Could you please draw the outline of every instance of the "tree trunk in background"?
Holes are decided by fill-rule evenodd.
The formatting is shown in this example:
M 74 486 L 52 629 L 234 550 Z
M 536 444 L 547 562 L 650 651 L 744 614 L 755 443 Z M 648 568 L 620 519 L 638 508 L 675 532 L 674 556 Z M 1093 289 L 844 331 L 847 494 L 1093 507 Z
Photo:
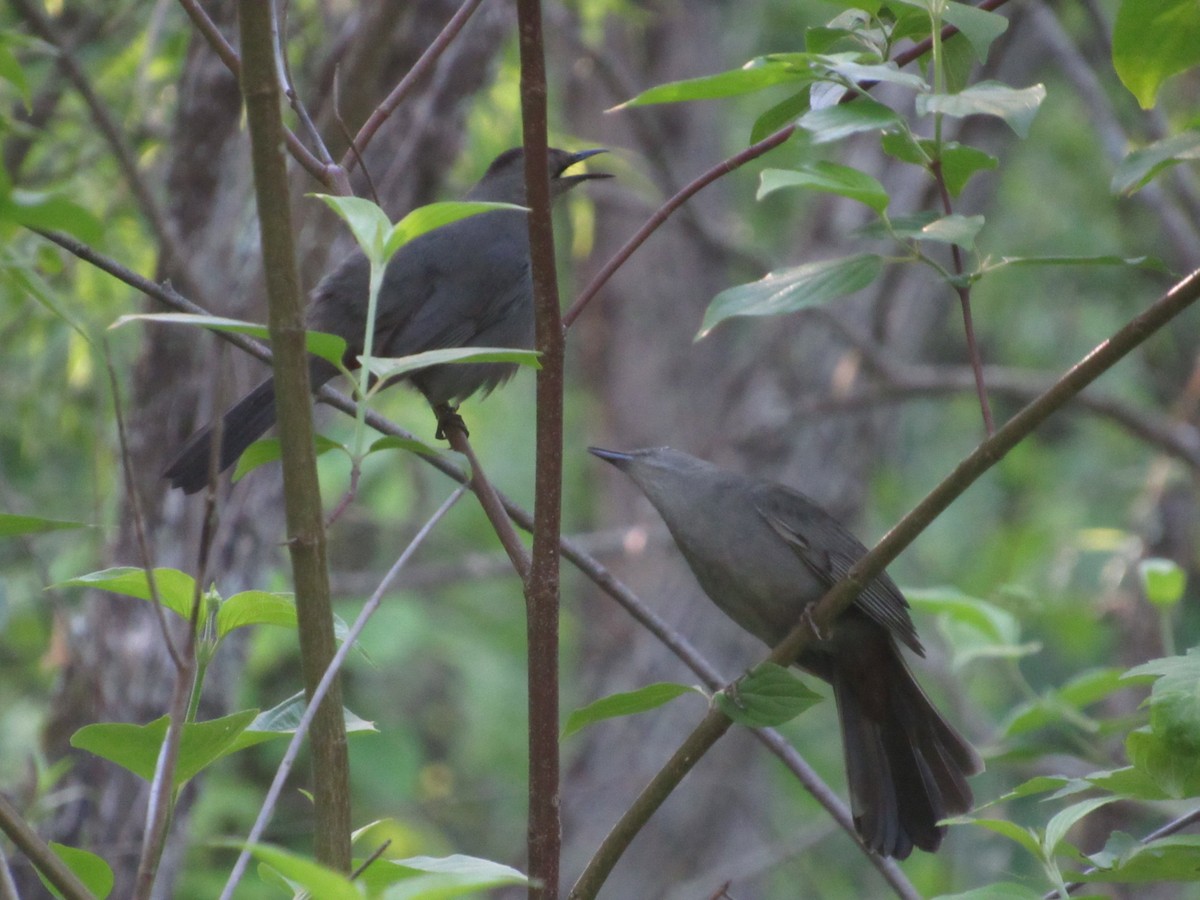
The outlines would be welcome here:
M 116 721 L 144 723 L 164 714 L 175 677 L 149 607 L 126 599 L 92 596 L 71 631 L 71 657 L 60 686 L 44 744 L 50 762 L 69 755 L 73 768 L 58 786 L 58 796 L 70 798 L 57 807 L 44 831 L 50 839 L 100 852 L 116 871 L 115 897 L 130 895 L 144 826 L 147 785 L 115 766 L 69 747 L 70 734 L 86 723 Z M 237 83 L 202 40 L 194 36 L 179 83 L 178 114 L 163 156 L 166 207 L 204 294 L 192 298 L 216 314 L 263 321 L 265 312 L 252 191 Z M 167 491 L 160 473 L 179 442 L 264 375 L 263 366 L 190 329 L 147 327 L 145 346 L 126 405 L 132 463 L 156 564 L 195 569 L 202 500 Z M 393 215 L 433 198 L 463 143 L 465 100 L 488 83 L 495 54 L 511 23 L 509 10 L 491 3 L 475 15 L 432 74 L 375 139 L 366 158 L 382 203 Z M 459 6 L 456 0 L 431 0 L 406 4 L 381 1 L 327 11 L 328 57 L 315 66 L 312 60 L 292 60 L 301 93 L 327 136 L 339 133 L 332 124 L 332 74 L 336 63 L 343 78 L 341 115 L 353 131 L 415 61 Z M 207 572 L 225 596 L 261 583 L 263 572 L 279 562 L 282 514 L 279 475 L 264 469 L 232 491 L 221 490 L 221 522 Z M 335 220 L 318 202 L 298 200 L 304 192 L 321 189 L 297 169 L 294 181 L 300 218 L 302 271 L 308 285 L 351 247 Z M 228 711 L 241 660 L 227 647 L 209 678 L 202 719 Z M 126 501 L 122 530 L 109 555 L 112 565 L 141 564 Z M 204 5 L 236 46 L 233 2 Z M 169 897 L 181 841 L 169 844 L 157 895 Z M 34 897 L 41 890 L 30 868 L 17 869 L 23 892 Z M 179 272 L 167 267 L 156 276 L 186 284 Z M 176 814 L 184 817 L 190 801 L 186 793 Z M 329 138 L 336 154 L 345 141 Z
M 749 230 L 738 225 L 735 209 L 746 205 L 753 182 L 746 176 L 740 189 L 725 180 L 707 188 L 651 238 L 600 294 L 571 334 L 571 346 L 604 416 L 589 434 L 572 437 L 567 452 L 582 452 L 587 442 L 618 449 L 670 445 L 737 470 L 798 486 L 853 527 L 874 467 L 882 462 L 895 407 L 801 419 L 792 410 L 806 397 L 835 395 L 871 373 L 821 313 L 729 321 L 700 343 L 692 343 L 705 309 L 719 291 L 789 265 L 854 253 L 848 234 L 867 219 L 851 202 L 822 201 L 808 221 L 781 221 L 793 236 L 786 257 L 734 249 Z M 833 827 L 828 817 L 792 816 L 792 831 L 782 833 L 770 814 L 769 756 L 737 727 L 694 770 L 638 837 L 607 882 L 603 897 L 713 897 L 724 882 L 734 878 L 733 897 L 765 895 L 766 881 L 755 881 L 782 857 L 803 850 L 798 834 L 820 834 Z M 577 133 L 621 152 L 660 192 L 628 184 L 599 201 L 596 267 L 603 263 L 668 195 L 745 144 L 742 134 L 731 134 L 717 102 L 626 109 L 595 121 L 571 123 Z M 683 699 L 647 715 L 619 719 L 587 730 L 565 747 L 565 878 L 574 878 L 612 825 L 701 717 L 699 702 Z M 765 648 L 733 625 L 704 597 L 652 509 L 626 478 L 597 462 L 593 477 L 605 481 L 598 525 L 647 523 L 654 537 L 645 549 L 614 563 L 614 573 L 733 679 L 765 655 Z M 727 69 L 767 48 L 749 48 L 742 57 L 731 56 L 722 42 L 731 8 L 698 1 L 677 3 L 648 29 L 609 34 L 604 56 L 571 83 L 572 92 L 601 98 L 568 104 L 571 109 L 608 108 L 653 85 Z M 580 703 L 666 679 L 692 684 L 696 678 L 621 609 L 594 591 L 575 605 L 585 624 Z M 902 359 L 909 358 L 957 306 L 951 294 L 912 266 L 893 271 L 849 302 L 840 300 L 831 312 Z M 899 210 L 929 207 L 929 182 L 918 170 L 878 158 L 878 139 L 868 138 L 853 147 L 854 163 L 881 177 Z M 831 702 L 808 715 L 826 716 L 829 748 L 799 747 L 805 756 L 841 759 Z M 749 172 L 789 163 L 787 148 L 746 167 Z M 758 268 L 746 267 L 745 258 L 760 254 Z

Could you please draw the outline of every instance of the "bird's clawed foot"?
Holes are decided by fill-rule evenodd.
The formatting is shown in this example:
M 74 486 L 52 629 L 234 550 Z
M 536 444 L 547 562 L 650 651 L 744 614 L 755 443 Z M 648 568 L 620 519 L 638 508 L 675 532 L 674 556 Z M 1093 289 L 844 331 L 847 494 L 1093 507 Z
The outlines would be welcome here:
M 442 403 L 434 406 L 434 410 L 438 424 L 434 437 L 438 440 L 447 440 L 447 429 L 460 430 L 464 437 L 469 437 L 469 432 L 462 417 L 458 413 L 457 408 L 447 403 Z

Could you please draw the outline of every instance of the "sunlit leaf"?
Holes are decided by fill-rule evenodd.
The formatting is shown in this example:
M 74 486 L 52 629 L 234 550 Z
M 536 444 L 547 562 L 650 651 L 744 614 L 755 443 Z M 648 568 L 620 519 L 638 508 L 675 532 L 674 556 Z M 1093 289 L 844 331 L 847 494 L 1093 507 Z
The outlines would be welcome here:
M 16 515 L 0 513 L 0 538 L 60 530 L 93 527 L 86 523 L 49 519 L 31 516 Z
M 1152 108 L 1161 87 L 1167 79 L 1200 64 L 1200 6 L 1193 0 L 1121 0 L 1113 27 L 1112 53 L 1114 66 L 1121 81 L 1144 109 Z
M 573 711 L 568 717 L 559 739 L 564 739 L 593 723 L 610 718 L 633 715 L 654 709 L 680 696 L 697 691 L 697 689 L 683 684 L 661 682 L 648 685 L 634 691 L 612 694 Z
M 715 326 L 729 318 L 739 316 L 770 316 L 793 312 L 853 293 L 869 285 L 878 275 L 882 267 L 882 259 L 874 254 L 862 254 L 854 256 L 809 263 L 769 274 L 761 280 L 727 289 L 716 296 L 706 311 L 697 339 L 707 336 Z

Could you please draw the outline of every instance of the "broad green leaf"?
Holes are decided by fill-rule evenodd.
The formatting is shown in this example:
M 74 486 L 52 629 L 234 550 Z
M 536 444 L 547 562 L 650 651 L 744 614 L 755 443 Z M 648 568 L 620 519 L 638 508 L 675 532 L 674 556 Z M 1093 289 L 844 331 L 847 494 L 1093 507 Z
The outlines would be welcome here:
M 1114 66 L 1121 81 L 1144 109 L 1152 108 L 1162 85 L 1168 78 L 1200 65 L 1200 5 L 1193 0 L 1121 0 L 1113 27 L 1112 53 Z
M 1044 86 L 1039 84 L 1023 89 L 1015 89 L 993 81 L 984 81 L 971 86 L 956 94 L 921 94 L 916 97 L 916 110 L 918 115 L 939 114 L 960 117 L 975 115 L 989 115 L 1001 118 L 1022 138 L 1026 138 L 1033 119 L 1046 94 Z
M 626 107 L 697 100 L 715 99 L 752 93 L 774 85 L 789 82 L 807 82 L 813 79 L 812 74 L 781 65 L 764 65 L 761 60 L 748 63 L 745 67 L 713 75 L 673 82 L 654 87 L 617 106 L 615 111 Z
M 62 582 L 55 587 L 77 586 L 96 589 L 149 601 L 152 597 L 144 569 L 135 567 L 115 567 L 82 576 Z M 172 568 L 157 568 L 152 571 L 162 606 L 186 618 L 190 618 L 195 590 L 195 581 L 189 574 Z
M 982 62 L 986 60 L 991 43 L 1006 31 L 1009 21 L 1002 15 L 958 2 L 949 2 L 944 4 L 942 14 L 943 21 L 957 28 L 970 45 L 978 61 Z
M 1186 571 L 1170 559 L 1160 558 L 1148 558 L 1140 561 L 1137 568 L 1143 591 L 1147 599 L 1156 606 L 1167 608 L 1174 606 L 1182 599 L 1187 579 Z
M 462 347 L 432 350 L 406 356 L 393 358 L 372 357 L 370 361 L 370 372 L 382 381 L 397 377 L 415 370 L 435 365 L 463 363 L 505 362 L 528 366 L 535 369 L 541 368 L 539 351 L 506 348 L 472 347 Z
M 483 892 L 509 886 L 523 886 L 529 883 L 528 877 L 514 868 L 485 859 L 456 854 L 441 858 L 423 856 L 392 860 L 378 860 L 367 869 L 359 880 L 372 895 L 378 894 L 392 900 L 441 900 Z
M 75 875 L 94 896 L 102 900 L 111 894 L 114 884 L 114 874 L 108 863 L 101 857 L 89 851 L 50 840 L 48 845 L 51 850 Z M 44 877 L 39 870 L 35 870 L 45 887 L 56 897 L 63 896 Z
M 1047 823 L 1043 840 L 1044 855 L 1048 858 L 1057 853 L 1067 834 L 1073 826 L 1083 818 L 1098 809 L 1121 798 L 1113 796 L 1091 798 L 1069 806 L 1056 814 Z
M 922 228 L 918 235 L 919 239 L 954 244 L 969 250 L 974 248 L 977 235 L 985 223 L 983 215 L 967 216 L 952 214 L 937 219 Z
M 884 187 L 870 175 L 850 167 L 826 161 L 818 161 L 801 167 L 795 170 L 767 169 L 761 173 L 761 183 L 755 199 L 760 199 L 777 190 L 789 187 L 797 187 L 841 195 L 865 204 L 878 212 L 884 212 L 890 200 Z
M 1200 131 L 1186 131 L 1131 152 L 1119 163 L 1114 173 L 1110 188 L 1113 193 L 1129 195 L 1139 190 L 1166 169 L 1182 162 L 1200 160 Z
M 251 444 L 240 456 L 231 479 L 236 482 L 255 469 L 281 459 L 281 446 L 279 438 L 271 437 L 258 440 Z M 320 434 L 314 434 L 315 455 L 319 456 L 334 450 L 350 453 L 345 446 Z
M 864 238 L 885 240 L 910 238 L 911 239 L 920 239 L 923 229 L 938 219 L 938 214 L 930 209 L 912 214 L 890 218 L 886 221 L 873 221 L 855 230 L 856 235 Z
M 1160 883 L 1175 882 L 1194 883 L 1200 876 L 1200 835 L 1173 835 L 1148 842 L 1144 842 L 1122 832 L 1113 832 L 1103 850 L 1087 857 L 1099 870 L 1087 873 L 1077 872 L 1066 873 L 1066 877 L 1073 881 L 1119 883 Z
M 985 818 L 975 818 L 963 816 L 947 820 L 950 824 L 975 824 L 1012 840 L 1021 846 L 1037 859 L 1041 859 L 1041 847 L 1037 836 L 1029 830 L 1011 821 Z
M 119 765 L 147 781 L 152 781 L 160 750 L 168 729 L 168 717 L 164 716 L 145 725 L 121 723 L 107 723 L 88 725 L 75 732 L 70 742 L 74 748 L 85 750 Z M 245 710 L 213 720 L 184 724 L 173 787 L 179 787 L 214 761 L 227 754 L 239 736 L 256 717 L 257 710 Z
M 1126 753 L 1135 768 L 1147 775 L 1162 792 L 1172 799 L 1200 796 L 1200 750 L 1195 743 L 1173 740 L 1169 735 L 1152 728 L 1140 728 L 1128 734 L 1125 745 Z
M 312 860 L 287 850 L 264 844 L 256 844 L 246 848 L 255 859 L 275 870 L 291 887 L 304 890 L 313 898 L 324 900 L 362 900 L 363 894 L 347 875 L 327 868 Z
M 955 196 L 959 195 L 972 176 L 978 171 L 998 168 L 998 160 L 982 150 L 955 142 L 944 142 L 939 146 L 937 142 L 929 139 L 916 139 L 906 131 L 883 134 L 882 145 L 885 152 L 903 161 L 927 167 L 932 160 L 940 158 L 942 176 L 949 191 Z
M 770 316 L 793 312 L 853 293 L 869 285 L 878 275 L 882 267 L 882 258 L 873 254 L 862 254 L 854 256 L 809 263 L 769 274 L 759 281 L 730 288 L 717 295 L 707 309 L 697 339 L 707 336 L 716 325 L 729 318 L 739 316 Z
M 900 70 L 894 62 L 878 63 L 864 63 L 849 59 L 830 58 L 826 65 L 828 71 L 839 75 L 848 81 L 856 85 L 874 82 L 884 82 L 914 89 L 927 91 L 931 88 L 926 81 L 918 75 Z M 851 54 L 842 54 L 843 58 Z
M 954 668 L 961 668 L 977 659 L 996 658 L 1005 659 L 1018 658 L 1036 652 L 1041 646 L 1035 643 L 1021 643 L 1020 624 L 1015 616 L 990 602 L 969 596 L 957 590 L 945 588 L 928 589 L 905 589 L 906 596 L 915 610 L 937 615 L 939 628 L 946 637 L 953 653 Z
M 830 143 L 862 132 L 873 131 L 889 131 L 903 127 L 903 120 L 900 115 L 889 107 L 868 98 L 861 98 L 849 103 L 812 110 L 800 117 L 798 124 L 812 134 L 814 143 Z
M 147 314 L 130 314 L 119 317 L 109 328 L 115 329 L 131 322 L 149 321 L 165 324 L 177 324 L 203 327 L 216 331 L 245 334 L 264 340 L 270 340 L 269 330 L 267 326 L 225 317 L 182 313 L 151 313 Z M 306 351 L 330 362 L 336 366 L 341 366 L 347 347 L 345 340 L 335 335 L 316 331 L 305 331 Z
M 17 90 L 26 109 L 30 107 L 32 96 L 28 80 L 16 56 L 9 47 L 5 36 L 0 36 L 0 78 L 12 85 Z
M 325 202 L 347 225 L 360 248 L 373 265 L 381 266 L 386 263 L 385 245 L 392 227 L 392 223 L 384 211 L 375 203 L 364 198 L 316 193 L 312 195 Z
M 400 450 L 430 456 L 439 456 L 443 452 L 438 448 L 415 438 L 403 438 L 392 435 L 387 435 L 374 441 L 367 450 L 367 454 L 388 450 Z
M 785 668 L 771 663 L 765 663 L 734 684 L 731 690 L 718 692 L 714 697 L 714 701 L 724 714 L 734 721 L 751 728 L 776 726 L 791 720 L 821 700 L 821 696 L 811 690 Z
M 15 515 L 0 513 L 0 537 L 8 537 L 59 530 L 92 527 L 86 523 L 41 518 L 32 516 Z
M 750 143 L 756 143 L 795 121 L 810 109 L 810 89 L 806 85 L 802 90 L 773 106 L 759 116 L 751 128 Z
M 1111 793 L 1146 801 L 1157 801 L 1171 799 L 1145 770 L 1132 766 L 1127 766 L 1121 768 L 1096 772 L 1086 776 L 1086 781 L 1091 785 Z
M 14 189 L 0 197 L 0 220 L 6 220 L 28 227 L 63 231 L 72 234 L 87 243 L 98 243 L 104 236 L 104 224 L 89 211 L 77 203 L 58 193 Z
M 527 211 L 526 207 L 506 203 L 453 201 L 433 203 L 415 209 L 390 228 L 383 247 L 384 259 L 388 259 L 403 245 L 426 233 L 459 220 L 490 211 L 505 210 Z
M 217 637 L 222 638 L 237 628 L 255 625 L 276 625 L 294 628 L 297 620 L 293 594 L 251 590 L 235 594 L 221 603 L 216 616 Z
M 610 718 L 633 715 L 654 709 L 682 695 L 698 690 L 693 687 L 677 683 L 661 682 L 648 685 L 637 690 L 609 695 L 575 710 L 570 714 L 560 736 L 560 740 L 568 737 L 593 723 Z
M 989 806 L 1031 796 L 1056 791 L 1068 784 L 1071 780 L 1063 776 L 1043 776 L 1034 777 L 1022 783 L 1015 788 L 994 799 L 988 801 L 984 806 Z
M 259 713 L 245 729 L 229 746 L 223 756 L 266 741 L 294 734 L 307 707 L 305 696 L 301 691 L 272 708 Z M 373 723 L 363 719 L 348 709 L 343 708 L 343 721 L 348 734 L 378 731 Z

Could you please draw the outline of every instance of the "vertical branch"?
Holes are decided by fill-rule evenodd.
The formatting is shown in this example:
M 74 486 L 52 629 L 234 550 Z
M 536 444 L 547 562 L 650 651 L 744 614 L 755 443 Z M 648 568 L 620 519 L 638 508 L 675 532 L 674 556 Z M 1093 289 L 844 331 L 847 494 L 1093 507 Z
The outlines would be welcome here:
M 270 0 L 244 0 L 238 4 L 241 63 L 241 85 L 247 113 L 266 279 L 284 480 L 286 522 L 295 589 L 302 666 L 307 695 L 312 696 L 335 651 L 320 494 L 316 474 L 303 310 L 294 250 L 281 114 L 281 92 L 273 56 Z M 349 774 L 340 684 L 335 682 L 318 710 L 312 729 L 312 766 L 315 814 L 315 856 L 323 864 L 347 872 L 350 867 Z
M 517 0 L 521 73 L 521 98 L 526 177 L 537 348 L 542 353 L 536 391 L 537 414 L 534 522 L 531 568 L 525 586 L 527 610 L 529 723 L 529 806 L 528 839 L 530 896 L 542 900 L 557 899 L 561 837 L 558 740 L 558 658 L 559 546 L 561 519 L 564 336 L 557 293 L 547 163 L 547 94 L 540 0 Z

